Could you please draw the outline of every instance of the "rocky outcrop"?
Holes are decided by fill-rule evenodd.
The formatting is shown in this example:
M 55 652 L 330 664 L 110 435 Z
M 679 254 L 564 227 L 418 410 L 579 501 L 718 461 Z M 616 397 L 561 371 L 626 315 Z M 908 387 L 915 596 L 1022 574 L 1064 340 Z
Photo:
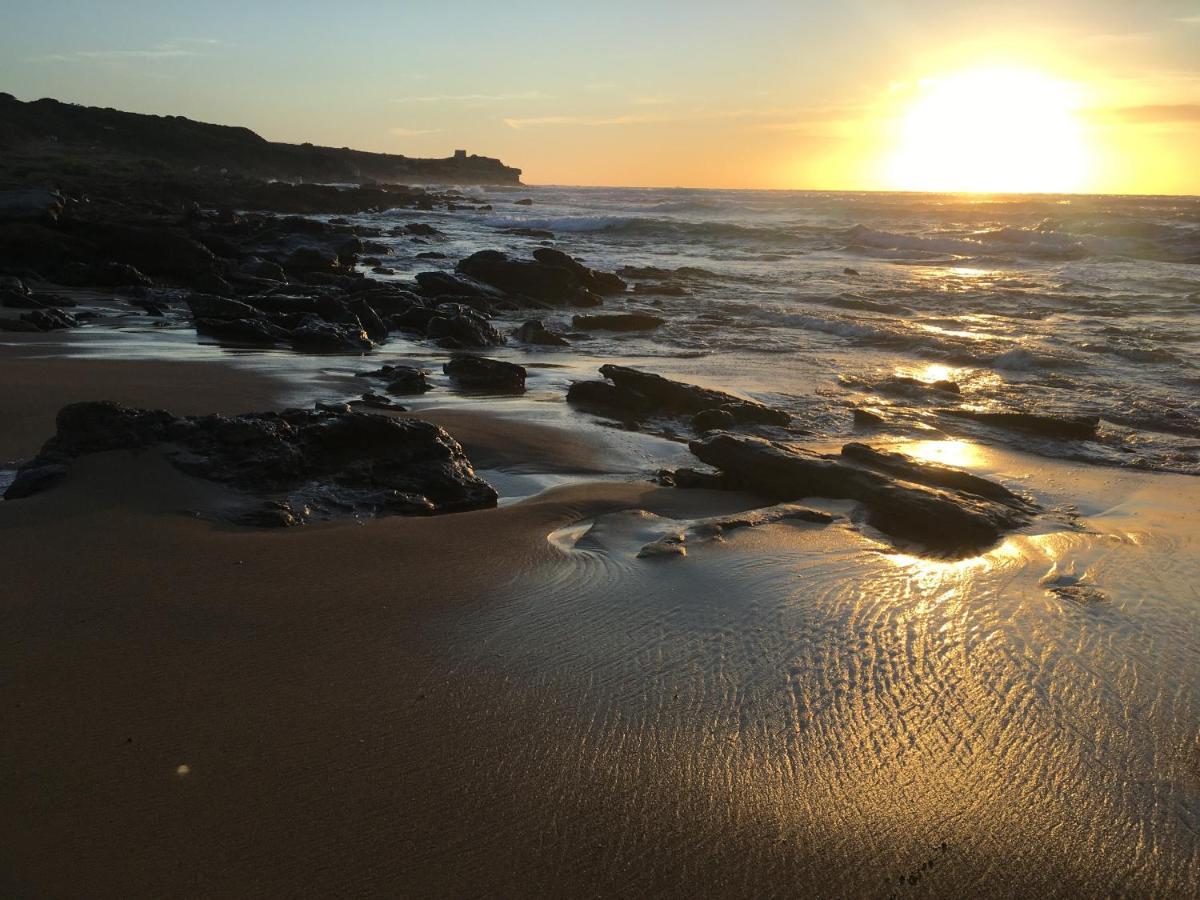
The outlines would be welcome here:
M 441 346 L 448 349 L 466 349 L 496 346 L 504 343 L 504 337 L 482 314 L 462 304 L 452 303 L 438 305 L 424 327 L 428 337 L 434 340 Z
M 354 515 L 429 515 L 495 506 L 497 491 L 476 475 L 461 446 L 442 429 L 430 423 L 348 411 L 298 410 L 237 416 L 176 417 L 162 410 L 131 409 L 109 401 L 71 404 L 58 412 L 56 433 L 35 458 L 21 467 L 4 498 L 19 499 L 54 486 L 77 457 L 91 453 L 159 447 L 171 464 L 188 474 L 237 488 L 261 505 L 251 516 L 270 524 L 292 524 L 310 517 L 327 518 Z M 262 516 L 261 503 L 274 513 Z
M 513 363 L 471 355 L 462 354 L 453 356 L 443 367 L 443 372 L 464 389 L 480 391 L 520 392 L 525 390 L 527 371 L 524 367 Z
M 973 475 L 959 482 L 971 490 L 928 487 L 928 483 L 948 484 L 955 479 L 940 468 L 922 473 L 923 466 L 910 460 L 895 462 L 880 454 L 884 464 L 896 466 L 904 481 L 842 461 L 758 438 L 719 433 L 691 442 L 690 449 L 700 460 L 720 470 L 726 486 L 756 492 L 778 501 L 815 497 L 853 500 L 862 504 L 866 523 L 896 540 L 936 554 L 957 557 L 977 554 L 996 544 L 1005 533 L 1030 522 L 1028 508 L 1007 497 L 998 500 L 985 497 Z M 858 452 L 853 450 L 846 458 L 853 458 Z M 917 477 L 927 484 L 912 482 Z
M 841 455 L 845 458 L 859 464 L 891 475 L 902 480 L 933 487 L 944 488 L 989 499 L 1016 508 L 1032 512 L 1037 508 L 1029 501 L 1000 484 L 962 470 L 934 463 L 923 462 L 897 452 L 881 451 L 861 443 L 848 443 L 841 448 Z
M 429 383 L 425 370 L 413 366 L 397 365 L 384 365 L 378 370 L 356 373 L 358 377 L 377 378 L 387 381 L 387 389 L 389 393 L 397 395 L 418 395 L 433 389 L 433 385 Z
M 82 159 L 100 156 L 111 166 L 115 160 L 132 166 L 143 160 L 152 171 L 210 169 L 213 175 L 231 178 L 238 175 L 289 182 L 308 181 L 325 184 L 371 181 L 446 184 L 519 184 L 520 170 L 503 165 L 498 159 L 464 155 L 441 159 L 424 159 L 303 144 L 269 142 L 248 128 L 201 123 L 179 116 L 155 116 L 63 103 L 48 98 L 25 103 L 8 94 L 0 94 L 0 139 L 8 153 L 47 153 L 47 147 L 58 153 L 77 155 Z
M 542 346 L 569 346 L 569 342 L 561 335 L 547 329 L 543 321 L 534 319 L 526 321 L 513 332 L 513 336 L 518 342 Z
M 606 295 L 614 295 L 624 293 L 627 287 L 625 282 L 618 274 L 598 271 L 588 267 L 578 260 L 561 251 L 550 248 L 540 248 L 533 251 L 533 256 L 536 261 L 545 265 L 559 267 L 571 272 L 582 287 L 597 294 Z
M 590 307 L 602 304 L 602 298 L 582 283 L 573 269 L 537 260 L 516 260 L 497 250 L 485 250 L 474 253 L 457 264 L 458 272 L 498 289 L 511 298 L 523 298 L 550 306 Z
M 598 370 L 608 381 L 574 382 L 568 390 L 567 402 L 587 409 L 635 421 L 655 417 L 690 417 L 716 410 L 724 414 L 721 421 L 735 427 L 748 425 L 785 426 L 790 420 L 789 414 L 784 411 L 719 391 L 667 379 L 659 375 L 608 363 Z

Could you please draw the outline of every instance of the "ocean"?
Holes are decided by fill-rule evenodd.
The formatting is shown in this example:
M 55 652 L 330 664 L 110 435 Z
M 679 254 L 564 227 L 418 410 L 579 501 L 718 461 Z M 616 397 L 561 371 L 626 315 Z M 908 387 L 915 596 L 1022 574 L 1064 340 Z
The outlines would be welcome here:
M 987 433 L 994 440 L 1012 440 L 1027 450 L 1069 456 L 1097 464 L 1200 473 L 1200 198 L 1090 196 L 956 197 L 926 194 L 538 187 L 467 192 L 494 208 L 483 212 L 434 213 L 420 216 L 449 235 L 433 249 L 446 253 L 445 264 L 415 258 L 400 241 L 396 256 L 384 260 L 399 280 L 440 264 L 447 268 L 475 249 L 494 248 L 524 256 L 548 239 L 503 233 L 508 229 L 544 230 L 553 234 L 553 244 L 602 271 L 637 266 L 676 270 L 670 279 L 686 291 L 682 296 L 639 295 L 629 305 L 660 314 L 668 323 L 650 336 L 593 337 L 577 348 L 596 356 L 675 359 L 670 368 L 727 373 L 767 401 L 785 406 L 804 428 L 832 434 L 849 427 L 849 407 L 881 407 L 897 426 L 914 432 L 948 427 L 969 436 L 982 434 L 933 410 L 937 398 L 881 394 L 875 388 L 896 374 L 927 381 L 950 380 L 960 386 L 960 403 L 983 410 L 1034 410 L 1101 417 L 1100 439 L 1081 446 Z M 364 221 L 413 220 L 394 211 Z

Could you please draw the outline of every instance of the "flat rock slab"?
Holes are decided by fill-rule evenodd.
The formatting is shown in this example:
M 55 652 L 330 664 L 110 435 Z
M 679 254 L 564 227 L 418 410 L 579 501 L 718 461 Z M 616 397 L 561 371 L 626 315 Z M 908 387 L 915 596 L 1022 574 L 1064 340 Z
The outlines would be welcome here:
M 460 354 L 452 357 L 443 367 L 443 372 L 461 387 L 470 390 L 493 390 L 505 392 L 524 392 L 528 370 L 518 364 L 472 355 Z
M 345 409 L 291 410 L 233 416 L 176 417 L 163 410 L 132 409 L 109 401 L 67 405 L 58 413 L 56 433 L 34 459 L 22 466 L 4 498 L 19 499 L 52 487 L 64 476 L 73 460 L 88 453 L 161 447 L 168 460 L 185 473 L 240 489 L 261 505 L 239 519 L 250 524 L 296 524 L 306 519 L 369 515 L 433 515 L 495 506 L 498 492 L 478 476 L 460 445 L 440 427 L 423 421 L 366 414 Z
M 598 370 L 608 381 L 576 382 L 568 389 L 567 401 L 579 406 L 635 420 L 657 416 L 672 417 L 705 415 L 710 420 L 714 411 L 724 414 L 719 419 L 729 427 L 740 425 L 786 425 L 790 420 L 789 414 L 784 411 L 722 392 L 668 379 L 656 374 L 607 363 Z M 696 425 L 702 431 L 705 419 Z
M 942 556 L 957 557 L 976 555 L 997 543 L 1005 533 L 1030 523 L 1029 511 L 1006 498 L 999 500 L 981 496 L 979 486 L 967 481 L 970 490 L 933 488 L 918 482 L 921 478 L 948 483 L 945 467 L 929 467 L 937 471 L 928 476 L 918 471 L 921 465 L 911 460 L 901 479 L 845 462 L 757 438 L 719 433 L 691 442 L 690 449 L 702 461 L 720 470 L 726 487 L 755 491 L 779 501 L 815 497 L 856 500 L 863 505 L 867 523 L 896 540 Z

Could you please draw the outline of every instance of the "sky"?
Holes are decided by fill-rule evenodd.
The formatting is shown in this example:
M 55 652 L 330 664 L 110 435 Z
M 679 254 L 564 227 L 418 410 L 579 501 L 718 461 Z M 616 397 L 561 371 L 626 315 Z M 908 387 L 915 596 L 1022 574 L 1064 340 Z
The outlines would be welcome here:
M 250 127 L 269 139 L 441 157 L 460 147 L 522 168 L 527 183 L 866 190 L 906 188 L 1200 194 L 1200 0 L 1050 0 L 971 4 L 956 0 L 803 0 L 543 2 L 289 2 L 0 0 L 0 89 L 27 101 L 41 97 Z

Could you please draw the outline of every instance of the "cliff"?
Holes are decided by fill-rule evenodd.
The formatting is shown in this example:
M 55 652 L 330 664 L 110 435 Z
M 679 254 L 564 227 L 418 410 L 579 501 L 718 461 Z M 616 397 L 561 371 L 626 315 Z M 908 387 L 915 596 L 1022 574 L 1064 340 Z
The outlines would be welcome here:
M 67 104 L 49 98 L 25 103 L 8 94 L 0 92 L 0 155 L 7 170 L 24 165 L 52 172 L 60 165 L 68 173 L 82 165 L 111 165 L 216 174 L 298 182 L 383 182 L 417 184 L 519 184 L 520 170 L 485 156 L 459 156 L 442 159 L 427 159 L 301 144 L 270 142 L 248 128 L 201 123 L 179 116 L 158 116 Z

